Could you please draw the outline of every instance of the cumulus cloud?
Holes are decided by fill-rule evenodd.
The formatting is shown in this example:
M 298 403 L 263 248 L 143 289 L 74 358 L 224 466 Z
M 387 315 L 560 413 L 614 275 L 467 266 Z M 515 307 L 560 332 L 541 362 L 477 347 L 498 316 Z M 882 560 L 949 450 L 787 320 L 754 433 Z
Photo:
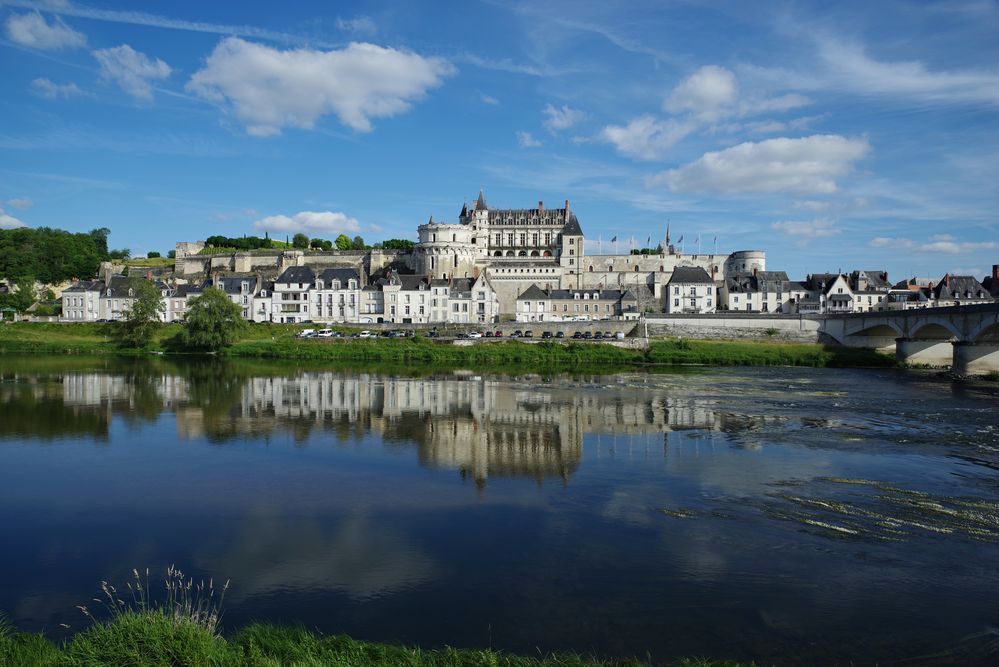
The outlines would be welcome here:
M 5 201 L 4 204 L 18 210 L 25 210 L 29 208 L 33 205 L 33 201 L 29 198 L 25 197 L 13 198 Z
M 585 112 L 570 108 L 567 104 L 557 108 L 550 103 L 542 110 L 546 118 L 543 125 L 551 132 L 567 129 L 584 119 L 586 116 Z
M 841 234 L 841 230 L 836 227 L 836 223 L 832 220 L 825 218 L 820 218 L 816 219 L 803 221 L 782 221 L 776 222 L 771 225 L 773 229 L 789 236 L 809 238 L 818 238 L 835 236 Z
M 421 98 L 455 72 L 455 68 L 444 59 L 363 43 L 352 43 L 344 49 L 328 51 L 305 49 L 281 50 L 231 37 L 221 41 L 206 61 L 205 66 L 193 75 L 187 85 L 187 91 L 230 108 L 246 126 L 249 133 L 256 136 L 278 135 L 283 127 L 310 129 L 321 116 L 332 113 L 344 124 L 358 132 L 372 131 L 371 119 L 391 117 L 407 111 L 413 102 Z
M 70 98 L 86 94 L 74 83 L 62 84 L 57 84 L 46 78 L 39 78 L 32 81 L 30 85 L 30 92 L 39 97 L 52 100 L 60 98 Z
M 603 128 L 599 136 L 602 141 L 612 144 L 620 153 L 643 160 L 655 160 L 660 158 L 674 145 L 696 129 L 696 124 L 671 120 L 659 120 L 650 115 L 642 115 L 632 120 L 625 126 L 610 125 Z
M 492 96 L 483 93 L 479 93 L 480 101 L 487 105 L 494 106 L 499 104 L 499 100 Z
M 516 134 L 519 146 L 526 148 L 533 148 L 541 146 L 542 142 L 534 138 L 531 133 L 523 131 L 517 131 Z
M 328 235 L 344 233 L 356 233 L 360 231 L 360 225 L 357 220 L 341 212 L 325 211 L 302 211 L 292 216 L 282 215 L 269 216 L 255 222 L 254 227 L 260 231 L 279 232 L 291 234 L 302 232 L 307 234 L 318 233 L 323 233 Z
M 6 31 L 8 36 L 13 42 L 27 47 L 46 50 L 54 50 L 81 47 L 86 44 L 86 39 L 83 34 L 69 27 L 57 17 L 51 25 L 38 11 L 24 14 L 11 14 L 6 21 Z
M 100 66 L 100 76 L 103 81 L 117 83 L 126 94 L 140 100 L 151 100 L 153 95 L 152 88 L 153 82 L 167 78 L 173 70 L 161 59 L 152 59 L 143 53 L 137 51 L 127 44 L 116 47 L 92 51 Z
M 691 112 L 698 114 L 710 114 L 735 102 L 738 96 L 738 86 L 735 75 L 727 69 L 713 65 L 708 65 L 702 67 L 678 84 L 664 102 L 663 109 L 674 113 Z
M 919 242 L 912 239 L 900 237 L 874 237 L 869 243 L 870 247 L 903 249 L 921 253 L 946 254 L 959 254 L 985 250 L 999 250 L 999 242 L 989 241 L 959 241 L 947 233 L 930 236 L 927 242 Z
M 337 29 L 346 32 L 365 34 L 371 34 L 377 31 L 377 26 L 371 18 L 366 16 L 358 16 L 350 19 L 346 19 L 338 17 L 336 20 L 336 25 Z
M 870 146 L 866 139 L 848 138 L 837 135 L 814 135 L 802 138 L 775 138 L 756 143 L 746 142 L 721 151 L 705 153 L 701 158 L 680 168 L 669 170 L 651 178 L 650 184 L 665 184 L 674 192 L 711 191 L 725 193 L 751 193 L 792 192 L 808 194 L 828 194 L 837 191 L 836 179 L 849 172 L 854 162 L 869 154 Z

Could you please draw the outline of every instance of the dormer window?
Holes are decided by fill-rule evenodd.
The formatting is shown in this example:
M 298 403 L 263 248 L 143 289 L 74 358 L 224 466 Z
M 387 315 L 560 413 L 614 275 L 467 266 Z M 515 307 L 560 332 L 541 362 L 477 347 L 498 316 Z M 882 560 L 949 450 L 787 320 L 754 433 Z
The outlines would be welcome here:
M 350 280 L 349 283 L 349 289 L 356 289 L 358 283 L 354 280 Z
M 318 290 L 322 290 L 324 289 L 324 285 L 323 281 L 319 280 L 317 280 L 316 285 L 316 289 Z
M 340 283 L 338 280 L 334 280 L 331 284 L 331 289 L 335 290 L 339 290 L 341 287 Z

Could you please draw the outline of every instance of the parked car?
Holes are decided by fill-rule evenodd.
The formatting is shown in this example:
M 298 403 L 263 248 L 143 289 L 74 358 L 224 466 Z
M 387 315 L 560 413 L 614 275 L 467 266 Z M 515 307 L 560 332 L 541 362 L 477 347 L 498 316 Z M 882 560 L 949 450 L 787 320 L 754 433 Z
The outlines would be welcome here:
M 357 337 L 362 338 L 373 338 L 377 336 L 370 331 L 366 330 L 365 330 L 363 331 L 362 331 L 358 334 L 356 334 Z
M 495 337 L 500 338 L 498 337 L 503 337 L 503 333 L 501 330 L 497 330 L 495 333 Z
M 584 337 L 582 332 L 578 331 L 577 331 L 573 333 L 572 338 L 578 340 L 583 338 Z
M 625 336 L 624 332 L 619 331 L 615 333 L 615 338 L 618 340 L 622 340 L 626 337 Z
M 564 338 L 565 336 L 565 332 L 563 331 L 559 331 L 555 333 L 555 338 L 560 339 Z
M 435 338 L 439 336 L 438 332 L 435 330 L 430 330 L 425 333 L 425 336 L 429 338 Z
M 484 332 L 484 337 L 489 338 L 490 338 L 494 337 L 494 333 L 491 331 L 488 331 Z
M 322 338 L 330 338 L 334 335 L 332 329 L 322 329 L 315 335 Z
M 470 339 L 479 339 L 483 337 L 482 333 L 475 331 L 474 331 L 466 333 L 466 337 Z
M 594 332 L 593 337 L 594 340 L 599 340 L 604 338 L 603 334 L 601 331 L 598 331 Z
M 297 335 L 298 338 L 308 338 L 316 336 L 316 330 L 307 328 L 300 331 Z
M 515 330 L 511 337 L 518 338 L 522 337 L 524 333 L 520 330 Z
M 527 330 L 523 332 L 523 337 L 528 338 L 533 338 L 533 331 L 531 330 Z
M 549 339 L 553 337 L 553 335 L 551 331 L 547 330 L 542 333 L 541 338 L 544 339 Z
M 589 331 L 587 331 L 582 334 L 583 339 L 590 340 L 592 340 L 594 337 L 593 333 Z

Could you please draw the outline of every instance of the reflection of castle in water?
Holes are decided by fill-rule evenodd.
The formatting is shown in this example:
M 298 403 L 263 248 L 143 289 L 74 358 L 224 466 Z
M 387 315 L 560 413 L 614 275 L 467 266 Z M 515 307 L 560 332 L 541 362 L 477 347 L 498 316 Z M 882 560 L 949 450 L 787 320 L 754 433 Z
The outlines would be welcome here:
M 584 434 L 607 434 L 614 438 L 690 429 L 726 430 L 726 416 L 715 411 L 712 403 L 701 398 L 677 396 L 675 391 L 638 384 L 586 384 L 576 380 L 528 383 L 470 375 L 423 378 L 400 378 L 361 373 L 308 372 L 293 376 L 257 377 L 158 375 L 136 376 L 101 373 L 72 373 L 61 376 L 62 400 L 66 408 L 94 410 L 110 419 L 114 413 L 127 420 L 159 418 L 163 412 L 174 412 L 178 436 L 184 439 L 204 438 L 216 442 L 248 437 L 268 439 L 276 432 L 290 433 L 296 442 L 303 442 L 317 433 L 330 433 L 340 442 L 375 432 L 388 447 L 417 445 L 418 460 L 424 466 L 457 470 L 481 483 L 490 477 L 516 476 L 543 479 L 569 479 L 581 462 Z

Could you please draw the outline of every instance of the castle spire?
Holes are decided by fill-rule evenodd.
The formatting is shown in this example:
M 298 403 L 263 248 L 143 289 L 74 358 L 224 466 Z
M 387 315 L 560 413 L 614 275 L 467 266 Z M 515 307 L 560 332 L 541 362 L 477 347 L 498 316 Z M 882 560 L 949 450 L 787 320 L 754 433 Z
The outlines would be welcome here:
M 479 194 L 475 204 L 475 210 L 487 210 L 488 207 L 484 198 L 483 190 L 480 188 Z

